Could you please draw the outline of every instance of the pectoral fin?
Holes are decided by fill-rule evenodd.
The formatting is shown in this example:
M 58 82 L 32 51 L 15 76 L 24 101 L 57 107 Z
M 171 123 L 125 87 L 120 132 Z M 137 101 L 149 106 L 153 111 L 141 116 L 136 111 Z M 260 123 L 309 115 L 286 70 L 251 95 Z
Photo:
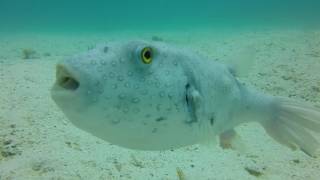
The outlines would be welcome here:
M 187 123 L 191 123 L 198 122 L 198 116 L 201 104 L 201 98 L 202 100 L 200 93 L 194 87 L 189 84 L 187 84 L 186 87 L 186 103 L 188 111 L 189 112 L 191 117 L 190 120 L 187 121 Z

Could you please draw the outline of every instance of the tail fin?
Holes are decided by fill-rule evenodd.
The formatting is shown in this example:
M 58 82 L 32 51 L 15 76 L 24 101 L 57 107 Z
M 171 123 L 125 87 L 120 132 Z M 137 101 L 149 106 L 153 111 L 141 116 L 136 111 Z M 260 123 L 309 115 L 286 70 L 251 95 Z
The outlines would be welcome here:
M 285 98 L 278 98 L 278 102 L 275 108 L 275 113 L 272 119 L 268 121 L 261 122 L 263 126 L 267 133 L 277 141 L 282 144 L 287 146 L 293 149 L 299 148 L 308 155 L 314 157 L 317 149 L 320 147 L 320 144 L 312 134 L 311 131 L 318 133 L 320 133 L 320 109 L 310 105 L 298 102 Z

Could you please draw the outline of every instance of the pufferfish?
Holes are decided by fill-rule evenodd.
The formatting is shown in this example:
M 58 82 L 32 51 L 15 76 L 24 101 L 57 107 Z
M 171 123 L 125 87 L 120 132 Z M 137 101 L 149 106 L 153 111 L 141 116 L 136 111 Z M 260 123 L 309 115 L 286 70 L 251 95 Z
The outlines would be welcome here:
M 299 149 L 312 157 L 320 145 L 312 132 L 320 133 L 320 110 L 314 106 L 286 98 L 264 94 L 250 88 L 239 82 L 232 68 L 216 61 L 202 56 L 189 49 L 176 47 L 163 42 L 135 40 L 137 41 L 113 42 L 102 44 L 86 52 L 68 58 L 56 65 L 56 81 L 52 88 L 51 93 L 53 99 L 71 122 L 77 127 L 93 135 L 113 144 L 132 149 L 145 150 L 167 150 L 195 144 L 212 139 L 216 136 L 225 137 L 220 139 L 232 139 L 235 134 L 234 128 L 241 124 L 254 121 L 260 123 L 269 135 L 278 142 L 286 146 Z

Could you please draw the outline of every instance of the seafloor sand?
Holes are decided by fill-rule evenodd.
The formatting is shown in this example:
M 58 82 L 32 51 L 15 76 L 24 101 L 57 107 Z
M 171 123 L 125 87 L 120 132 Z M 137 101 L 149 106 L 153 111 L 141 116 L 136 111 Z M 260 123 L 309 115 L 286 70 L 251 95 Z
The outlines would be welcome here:
M 241 79 L 264 91 L 276 95 L 289 96 L 293 98 L 306 100 L 319 105 L 320 101 L 320 32 L 308 30 L 268 30 L 233 32 L 206 31 L 193 32 L 149 33 L 130 33 L 90 35 L 86 34 L 60 34 L 53 35 L 25 34 L 15 35 L 6 34 L 0 35 L 0 179 L 135 179 L 178 179 L 177 170 L 186 179 L 320 179 L 320 159 L 311 158 L 299 151 L 292 151 L 278 144 L 266 135 L 263 129 L 256 124 L 245 124 L 237 129 L 241 136 L 246 147 L 246 152 L 240 152 L 232 150 L 222 150 L 219 146 L 196 145 L 172 151 L 152 152 L 135 151 L 117 147 L 92 136 L 74 127 L 65 117 L 50 98 L 49 90 L 54 81 L 56 62 L 73 53 L 84 51 L 97 43 L 119 38 L 124 39 L 130 37 L 150 39 L 152 35 L 156 35 L 169 42 L 190 47 L 220 61 L 235 59 L 246 62 L 245 59 L 255 59 L 254 65 L 247 77 Z M 22 51 L 25 47 L 34 49 L 37 53 L 33 59 L 22 59 Z

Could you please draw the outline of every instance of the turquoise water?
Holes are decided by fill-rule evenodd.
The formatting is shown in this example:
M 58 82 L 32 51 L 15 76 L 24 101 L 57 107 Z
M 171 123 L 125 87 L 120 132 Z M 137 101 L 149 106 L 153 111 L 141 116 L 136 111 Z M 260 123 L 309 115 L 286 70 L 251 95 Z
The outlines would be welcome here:
M 43 0 L 32 0 L 28 1 L 10 0 L 0 0 L 0 21 L 1 31 L 97 31 L 103 31 L 125 29 L 129 30 L 134 29 L 156 29 L 189 28 L 203 26 L 218 27 L 228 27 L 235 28 L 243 26 L 252 26 L 259 25 L 270 26 L 277 25 L 284 26 L 288 25 L 297 27 L 317 27 L 320 16 L 320 2 L 316 0 L 308 0 L 304 1 L 294 0 L 285 0 L 281 1 L 269 0 L 202 0 L 198 1 L 190 0 L 160 0 L 156 1 L 140 0 L 126 0 L 122 1 L 112 0 L 101 0 L 87 1 L 83 0 L 75 1 L 67 1 L 59 0 L 55 1 Z

